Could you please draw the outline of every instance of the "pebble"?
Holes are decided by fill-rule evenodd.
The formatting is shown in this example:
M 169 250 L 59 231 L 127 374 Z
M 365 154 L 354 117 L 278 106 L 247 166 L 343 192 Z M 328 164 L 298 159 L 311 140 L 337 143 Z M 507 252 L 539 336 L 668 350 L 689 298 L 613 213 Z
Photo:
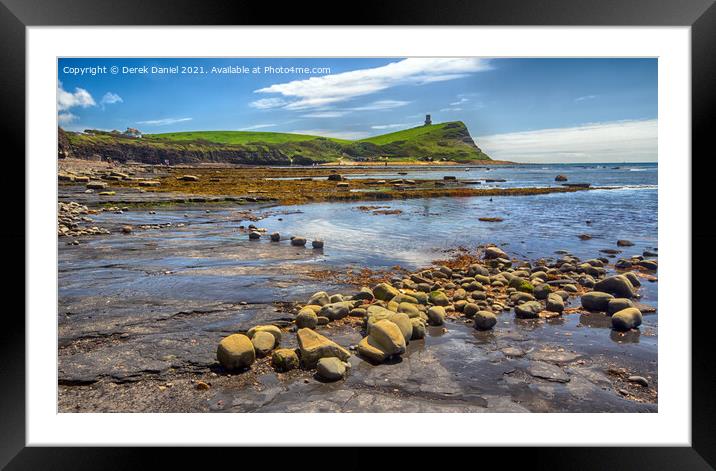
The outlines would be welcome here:
M 638 384 L 644 387 L 648 387 L 649 385 L 647 379 L 641 376 L 629 376 L 627 379 L 628 381 L 633 383 Z

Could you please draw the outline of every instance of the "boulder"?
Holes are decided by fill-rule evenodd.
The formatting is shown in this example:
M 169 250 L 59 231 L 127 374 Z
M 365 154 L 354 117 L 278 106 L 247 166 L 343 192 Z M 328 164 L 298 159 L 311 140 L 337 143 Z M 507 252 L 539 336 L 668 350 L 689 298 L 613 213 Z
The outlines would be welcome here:
M 194 175 L 184 175 L 180 177 L 178 177 L 178 180 L 183 181 L 199 181 L 199 177 L 198 177 Z
M 324 357 L 319 360 L 317 364 L 317 372 L 319 377 L 329 381 L 336 381 L 344 378 L 346 373 L 346 368 L 345 363 L 338 358 L 334 357 Z
M 357 350 L 360 355 L 374 362 L 379 363 L 384 361 L 388 356 L 375 341 L 369 336 L 362 339 L 357 345 Z
M 613 314 L 611 319 L 612 323 L 612 329 L 620 331 L 627 331 L 638 327 L 642 322 L 642 313 L 637 308 L 631 307 L 617 312 Z
M 438 326 L 443 325 L 446 315 L 445 309 L 441 306 L 432 306 L 427 310 L 428 323 L 433 326 Z
M 274 350 L 271 359 L 272 366 L 278 371 L 283 372 L 298 368 L 299 364 L 299 359 L 296 351 L 292 349 L 283 348 Z
M 415 292 L 410 292 L 409 295 L 417 300 L 419 304 L 426 305 L 428 304 L 429 298 L 428 294 L 426 292 L 418 291 L 413 291 Z
M 291 238 L 291 245 L 294 246 L 305 246 L 307 242 L 305 238 L 303 237 L 295 237 Z
M 650 271 L 654 271 L 658 270 L 658 264 L 656 261 L 650 260 L 643 260 L 639 261 L 638 264 L 636 264 Z
M 519 304 L 530 301 L 534 301 L 537 299 L 532 294 L 520 292 L 517 292 L 510 295 L 510 301 L 515 304 Z
M 376 299 L 381 300 L 386 302 L 392 300 L 396 296 L 400 294 L 398 290 L 392 286 L 386 283 L 380 283 L 373 288 L 373 293 Z
M 322 307 L 317 315 L 326 317 L 332 321 L 341 319 L 346 317 L 354 306 L 354 303 L 351 301 L 342 301 L 328 304 Z
M 307 303 L 309 305 L 317 305 L 322 306 L 326 305 L 330 303 L 330 296 L 324 291 L 320 291 L 322 292 L 318 292 L 311 296 Z
M 421 312 L 418 308 L 416 304 L 405 302 L 401 302 L 398 307 L 398 312 L 407 314 L 409 318 L 413 318 L 420 317 Z
M 479 310 L 473 317 L 474 321 L 474 325 L 475 329 L 480 330 L 490 330 L 496 325 L 497 321 L 495 314 L 489 311 L 483 310 Z
M 367 310 L 363 308 L 354 308 L 349 311 L 348 315 L 352 317 L 356 317 L 365 318 L 367 315 Z
M 217 348 L 217 359 L 222 366 L 228 370 L 235 370 L 250 367 L 254 362 L 256 358 L 254 347 L 250 339 L 246 335 L 240 334 L 233 334 L 222 339 Z
M 563 298 L 557 294 L 553 293 L 550 293 L 547 298 L 546 303 L 546 310 L 552 312 L 558 313 L 562 313 L 565 307 Z
M 320 240 L 313 240 L 312 243 L 312 247 L 315 249 L 322 249 L 324 246 L 324 241 Z
M 270 234 L 270 240 L 273 242 L 279 242 L 280 240 L 280 233 L 276 232 L 274 232 Z
M 276 345 L 280 344 L 282 337 L 282 333 L 278 326 L 272 325 L 260 325 L 251 328 L 247 333 L 247 336 L 252 339 L 259 332 L 268 332 L 274 337 Z
M 606 310 L 607 314 L 611 315 L 617 312 L 634 306 L 633 302 L 627 298 L 613 298 L 608 301 L 607 308 Z
M 251 339 L 253 346 L 257 356 L 262 357 L 266 355 L 273 350 L 276 345 L 276 340 L 274 336 L 270 333 L 265 331 L 260 331 L 255 333 Z
M 412 328 L 412 333 L 411 340 L 416 340 L 423 339 L 426 334 L 426 328 L 425 321 L 419 318 L 411 318 Z
M 406 294 L 401 293 L 390 300 L 399 304 L 401 303 L 405 303 L 418 304 L 418 299 L 413 296 Z
M 634 244 L 634 243 L 628 240 L 617 240 L 616 245 L 620 247 L 624 247 L 633 246 Z
M 95 181 L 91 182 L 86 183 L 86 188 L 89 189 L 103 189 L 107 188 L 107 183 Z
M 260 239 L 261 235 L 259 232 L 255 231 L 251 231 L 250 233 L 249 231 L 249 239 L 252 240 L 256 240 Z
M 560 174 L 555 177 L 555 181 L 559 182 L 563 182 L 568 180 L 568 178 L 564 175 Z
M 376 322 L 372 325 L 369 336 L 372 339 L 371 344 L 376 346 L 388 356 L 404 353 L 406 348 L 405 338 L 401 330 L 394 322 L 384 319 Z
M 612 295 L 604 292 L 593 291 L 585 294 L 581 297 L 581 303 L 583 307 L 589 311 L 606 311 L 608 306 L 609 301 L 614 298 Z
M 429 302 L 434 305 L 441 306 L 446 306 L 450 304 L 449 299 L 445 293 L 441 291 L 431 291 L 429 297 Z
M 409 342 L 412 336 L 412 323 L 410 318 L 407 314 L 403 313 L 392 313 L 387 319 L 397 325 L 401 332 L 404 338 L 406 344 Z
M 551 292 L 551 288 L 549 284 L 543 283 L 544 284 L 540 284 L 535 287 L 532 293 L 536 299 L 541 300 L 547 299 L 548 296 Z
M 304 328 L 315 329 L 317 325 L 318 321 L 318 317 L 316 313 L 312 310 L 304 307 L 304 308 L 300 310 L 295 319 L 295 323 L 298 328 Z
M 635 297 L 634 288 L 627 277 L 620 275 L 615 275 L 601 280 L 594 285 L 594 290 L 611 294 L 623 298 L 631 298 Z
M 374 299 L 374 295 L 371 289 L 367 287 L 363 287 L 361 288 L 360 288 L 359 292 L 352 296 L 353 301 L 354 300 L 360 300 L 373 301 Z
M 308 328 L 303 328 L 298 330 L 297 335 L 298 343 L 302 362 L 306 367 L 311 368 L 322 358 L 327 357 L 336 357 L 344 361 L 350 357 L 350 352 L 329 339 Z
M 463 306 L 463 310 L 462 311 L 466 317 L 470 318 L 474 316 L 480 309 L 478 305 L 474 303 L 468 303 Z
M 520 318 L 525 319 L 537 318 L 540 311 L 542 311 L 542 307 L 540 303 L 536 301 L 528 301 L 514 307 L 516 317 Z
M 500 259 L 509 259 L 508 255 L 504 251 L 497 247 L 493 246 L 485 248 L 484 253 L 484 258 L 489 260 Z
M 632 285 L 632 286 L 637 287 L 641 286 L 641 283 L 638 277 L 632 272 L 627 272 L 622 274 L 629 280 Z

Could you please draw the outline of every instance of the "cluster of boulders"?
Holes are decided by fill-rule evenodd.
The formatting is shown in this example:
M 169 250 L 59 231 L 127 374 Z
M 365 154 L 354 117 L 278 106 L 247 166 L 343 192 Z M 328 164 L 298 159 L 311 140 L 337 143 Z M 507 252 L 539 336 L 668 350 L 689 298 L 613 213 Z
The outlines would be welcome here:
M 305 328 L 297 330 L 298 349 L 279 348 L 282 337 L 281 329 L 272 325 L 262 325 L 251 328 L 246 334 L 233 334 L 222 339 L 217 348 L 217 359 L 224 369 L 229 371 L 244 370 L 251 367 L 257 358 L 265 357 L 271 354 L 271 364 L 277 371 L 286 372 L 301 367 L 308 369 L 316 369 L 318 376 L 328 381 L 333 381 L 344 378 L 350 365 L 346 362 L 351 355 L 349 351 L 322 335 L 311 329 Z
M 250 240 L 259 240 L 267 233 L 267 229 L 263 228 L 258 228 L 252 224 L 248 226 L 248 236 Z M 307 238 L 300 236 L 290 236 L 290 245 L 298 247 L 304 247 L 307 243 Z M 271 242 L 279 242 L 283 239 L 279 232 L 273 232 L 268 235 Z M 314 249 L 322 249 L 324 246 L 324 241 L 319 239 L 314 239 L 311 244 Z
M 135 182 L 141 187 L 152 187 L 161 185 L 161 181 L 140 178 L 136 176 L 136 171 L 122 168 L 116 169 L 88 169 L 80 172 L 68 171 L 60 171 L 58 174 L 58 181 L 69 183 L 84 184 L 88 192 L 93 192 L 97 190 L 106 190 L 111 182 L 116 181 Z M 185 175 L 177 178 L 180 180 L 189 181 L 197 181 L 198 177 L 191 175 Z M 139 171 L 155 173 L 155 169 L 140 168 Z M 113 196 L 112 192 L 101 191 L 100 195 L 105 196 Z
M 275 349 L 271 364 L 281 372 L 300 367 L 317 370 L 318 376 L 327 380 L 337 380 L 345 377 L 351 350 L 372 363 L 381 363 L 405 353 L 408 342 L 425 338 L 427 326 L 443 326 L 447 319 L 469 321 L 477 330 L 486 331 L 495 328 L 500 313 L 513 309 L 517 319 L 549 318 L 562 315 L 570 297 L 580 297 L 582 310 L 603 312 L 610 316 L 613 329 L 623 331 L 638 328 L 642 321 L 642 314 L 632 300 L 639 297 L 640 277 L 631 272 L 607 276 L 607 258 L 596 258 L 583 261 L 566 253 L 556 260 L 541 259 L 534 262 L 515 262 L 498 246 L 483 247 L 483 255 L 478 263 L 444 265 L 399 275 L 370 287 L 364 286 L 350 295 L 317 292 L 301 305 L 294 319 L 299 349 Z M 216 355 L 225 368 L 249 367 L 257 355 L 265 355 L 280 344 L 280 331 L 275 326 L 260 326 L 250 330 L 246 336 L 235 334 L 223 340 Z M 345 319 L 361 326 L 363 337 L 356 345 L 345 348 L 316 332 L 319 327 Z M 272 339 L 265 335 L 265 345 L 258 346 L 257 334 L 272 330 L 278 332 Z M 229 345 L 233 354 L 228 354 Z
M 588 311 L 604 312 L 611 316 L 612 327 L 619 331 L 627 331 L 638 327 L 642 322 L 642 312 L 634 306 L 632 299 L 638 297 L 637 290 L 641 283 L 638 277 L 633 272 L 628 272 L 621 274 L 607 277 L 595 283 L 592 290 L 581 297 L 581 306 Z
M 622 270 L 637 269 L 641 269 L 653 272 L 654 271 L 658 270 L 658 261 L 651 259 L 646 259 L 644 255 L 635 255 L 629 258 L 620 258 L 615 263 L 615 268 Z M 654 257 L 657 253 L 646 251 L 647 256 Z
M 92 210 L 87 207 L 76 202 L 58 202 L 58 236 L 63 237 L 75 237 L 87 235 L 91 235 L 110 234 L 109 230 L 95 226 L 87 226 L 93 221 L 89 215 L 98 213 L 96 210 Z

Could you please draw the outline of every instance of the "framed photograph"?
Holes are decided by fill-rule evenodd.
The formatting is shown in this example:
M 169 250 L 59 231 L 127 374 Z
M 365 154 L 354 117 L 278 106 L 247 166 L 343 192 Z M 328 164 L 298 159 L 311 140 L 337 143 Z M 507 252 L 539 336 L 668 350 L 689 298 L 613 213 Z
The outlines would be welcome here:
M 692 229 L 692 203 L 707 200 L 691 194 L 709 173 L 692 172 L 694 149 L 705 148 L 712 133 L 715 13 L 712 2 L 542 2 L 474 2 L 365 4 L 350 18 L 316 19 L 294 7 L 185 2 L 2 1 L 3 97 L 8 177 L 25 196 L 25 215 L 16 203 L 8 226 L 7 247 L 25 246 L 25 318 L 8 315 L 2 345 L 4 382 L 2 460 L 10 469 L 92 467 L 90 456 L 122 468 L 133 452 L 102 447 L 151 446 L 549 446 L 514 459 L 580 460 L 587 467 L 712 469 L 714 460 L 708 320 L 696 316 L 691 292 L 707 293 L 706 277 L 692 276 L 692 251 L 707 250 L 713 233 Z

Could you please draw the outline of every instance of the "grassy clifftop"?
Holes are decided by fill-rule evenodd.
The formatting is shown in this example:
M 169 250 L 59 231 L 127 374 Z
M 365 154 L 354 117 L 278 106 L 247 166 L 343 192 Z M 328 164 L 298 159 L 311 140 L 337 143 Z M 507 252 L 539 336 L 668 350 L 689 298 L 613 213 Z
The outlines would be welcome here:
M 203 131 L 157 134 L 148 134 L 139 139 L 124 136 L 118 133 L 91 131 L 82 134 L 61 132 L 61 140 L 64 144 L 66 155 L 89 159 L 97 155 L 120 161 L 130 160 L 148 163 L 162 163 L 168 160 L 171 164 L 183 163 L 220 162 L 263 165 L 272 164 L 307 164 L 342 160 L 369 161 L 399 160 L 404 161 L 433 161 L 446 160 L 460 162 L 491 160 L 474 143 L 464 123 L 460 122 L 445 123 L 418 127 L 356 141 L 345 140 L 298 134 L 242 131 Z

